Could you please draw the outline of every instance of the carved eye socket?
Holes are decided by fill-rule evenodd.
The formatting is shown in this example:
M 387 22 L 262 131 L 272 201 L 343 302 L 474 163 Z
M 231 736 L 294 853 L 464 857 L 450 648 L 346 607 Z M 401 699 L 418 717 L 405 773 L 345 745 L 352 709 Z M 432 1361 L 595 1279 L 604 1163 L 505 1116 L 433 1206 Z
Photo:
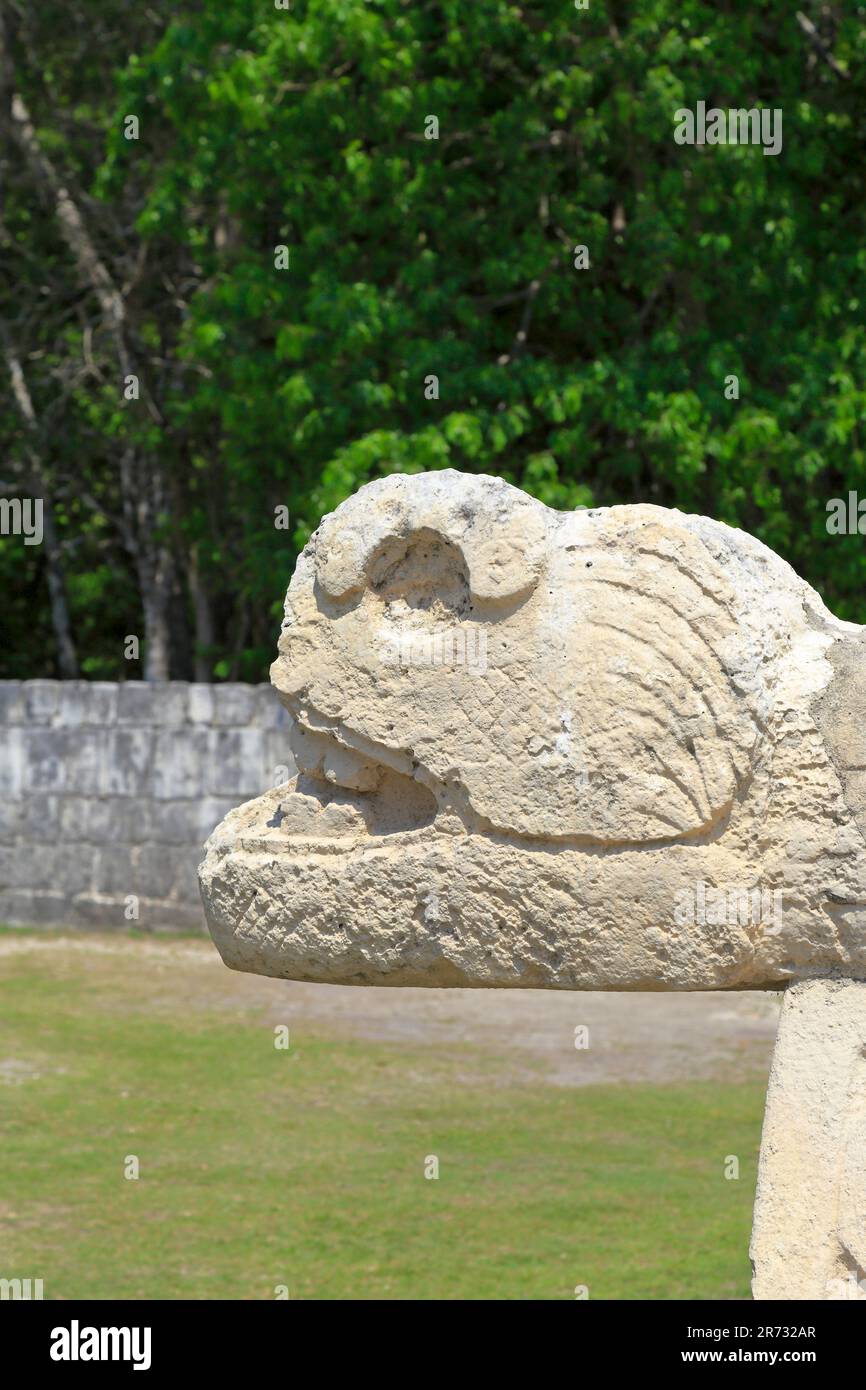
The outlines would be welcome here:
M 433 616 L 461 617 L 470 610 L 471 601 L 466 562 L 460 549 L 446 537 L 428 528 L 423 528 L 406 538 L 390 537 L 369 560 L 367 570 L 370 585 L 377 596 L 390 606 L 429 613 Z
M 316 576 L 323 591 L 338 602 L 369 587 L 382 596 L 399 591 L 412 607 L 423 607 L 424 593 L 435 594 L 449 611 L 462 606 L 469 595 L 483 601 L 500 602 L 528 594 L 535 588 L 543 566 L 546 537 L 545 508 L 506 484 L 492 490 L 472 476 L 461 476 L 460 506 L 445 483 L 446 469 L 440 474 L 398 475 L 369 484 L 323 521 L 316 540 Z

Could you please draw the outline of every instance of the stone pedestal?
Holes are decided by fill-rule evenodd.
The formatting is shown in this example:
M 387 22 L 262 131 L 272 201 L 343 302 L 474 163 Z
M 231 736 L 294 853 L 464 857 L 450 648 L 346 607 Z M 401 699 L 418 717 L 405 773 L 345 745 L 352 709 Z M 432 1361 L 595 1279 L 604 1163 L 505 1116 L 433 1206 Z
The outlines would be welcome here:
M 866 1298 L 866 998 L 866 983 L 847 980 L 812 980 L 790 985 L 785 996 L 769 1083 L 762 1139 L 751 1248 L 754 1299 L 774 1300 Z

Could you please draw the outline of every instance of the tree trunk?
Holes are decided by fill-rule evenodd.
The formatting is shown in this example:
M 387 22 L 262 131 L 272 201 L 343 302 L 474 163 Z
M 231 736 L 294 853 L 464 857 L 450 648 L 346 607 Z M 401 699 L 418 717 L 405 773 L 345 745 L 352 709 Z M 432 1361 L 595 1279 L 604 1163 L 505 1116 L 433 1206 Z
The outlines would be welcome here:
M 229 681 L 235 681 L 239 680 L 242 654 L 247 641 L 250 628 L 249 602 L 243 597 L 239 602 L 239 613 L 236 609 L 235 626 L 235 636 L 229 673 Z
M 51 616 L 56 645 L 58 669 L 62 679 L 75 679 L 79 677 L 80 671 L 76 648 L 73 640 L 65 584 L 65 577 L 61 551 L 56 531 L 52 504 L 43 483 L 39 483 L 43 495 L 43 537 L 45 548 L 46 576 L 49 593 Z
M 36 448 L 39 431 L 35 410 L 20 360 L 12 344 L 5 324 L 0 323 L 0 339 L 11 379 L 13 395 L 29 441 L 25 445 L 30 474 L 29 492 L 42 500 L 42 529 L 52 624 L 55 637 L 58 669 L 62 679 L 76 679 L 81 672 L 73 638 L 65 586 L 63 559 L 55 524 L 52 502 Z
M 166 681 L 170 679 L 172 577 L 170 562 L 153 566 L 147 559 L 141 558 L 138 567 L 138 578 L 143 607 L 145 632 L 144 677 L 145 681 Z M 164 551 L 163 556 L 167 557 L 168 553 Z
M 84 216 L 49 156 L 45 153 L 27 107 L 17 87 L 14 65 L 0 8 L 0 119 L 8 124 L 36 185 L 53 206 L 62 238 L 75 260 L 83 280 L 91 287 L 115 346 L 119 373 L 117 389 L 122 390 L 123 379 L 133 373 L 132 356 L 129 346 L 126 304 L 88 231 Z M 166 495 L 163 471 L 157 458 L 142 460 L 130 446 L 121 450 L 119 471 L 124 519 L 123 540 L 134 561 L 144 615 L 146 652 L 145 661 L 146 680 L 167 680 L 170 672 L 170 611 L 173 562 L 169 546 L 157 534 Z M 143 382 L 142 393 L 155 419 L 161 420 L 159 413 Z
M 212 672 L 213 650 L 215 643 L 215 626 L 213 610 L 209 593 L 200 568 L 197 546 L 192 546 L 189 553 L 189 584 L 193 602 L 194 620 L 194 680 L 201 682 L 211 682 L 213 678 Z

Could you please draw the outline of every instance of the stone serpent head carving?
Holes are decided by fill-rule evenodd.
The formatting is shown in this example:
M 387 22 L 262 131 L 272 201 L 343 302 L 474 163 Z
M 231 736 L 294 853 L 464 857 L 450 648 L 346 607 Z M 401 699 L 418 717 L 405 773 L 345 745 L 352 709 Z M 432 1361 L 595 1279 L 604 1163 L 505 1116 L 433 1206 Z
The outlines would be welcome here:
M 373 481 L 324 519 L 302 554 L 289 587 L 273 683 L 293 717 L 297 777 L 231 813 L 212 835 L 200 874 L 209 928 L 225 961 L 235 968 L 297 979 L 364 984 L 661 990 L 778 987 L 794 979 L 866 973 L 866 694 L 863 629 L 834 618 L 787 564 L 751 536 L 706 519 L 643 504 L 558 514 L 497 478 L 446 471 Z
M 213 834 L 199 875 L 210 931 L 227 965 L 302 980 L 360 984 L 676 990 L 790 987 L 786 996 L 768 1095 L 752 1241 L 755 1298 L 866 1298 L 864 1135 L 866 1131 L 866 630 L 837 620 L 783 561 L 750 536 L 706 519 L 644 505 L 557 514 L 498 479 L 446 471 L 374 481 L 325 518 L 300 558 L 289 588 L 273 683 L 292 715 L 297 777 L 231 813 Z

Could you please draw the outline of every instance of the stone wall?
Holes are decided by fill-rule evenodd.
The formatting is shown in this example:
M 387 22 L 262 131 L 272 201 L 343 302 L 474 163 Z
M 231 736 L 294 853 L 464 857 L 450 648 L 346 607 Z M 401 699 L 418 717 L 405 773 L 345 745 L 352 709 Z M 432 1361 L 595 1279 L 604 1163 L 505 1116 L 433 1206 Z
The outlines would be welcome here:
M 290 720 L 270 685 L 57 681 L 0 681 L 0 923 L 78 925 L 205 928 L 195 873 L 205 839 L 229 809 L 284 779 L 277 769 L 295 769 L 289 746 Z

